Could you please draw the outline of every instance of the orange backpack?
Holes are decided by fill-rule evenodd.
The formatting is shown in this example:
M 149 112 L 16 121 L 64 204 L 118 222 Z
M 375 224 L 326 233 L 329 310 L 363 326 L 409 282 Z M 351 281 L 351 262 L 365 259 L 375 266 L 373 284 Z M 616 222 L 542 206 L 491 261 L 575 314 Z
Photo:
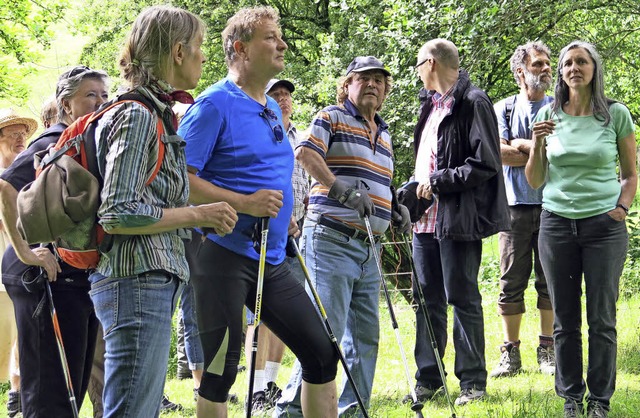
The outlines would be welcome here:
M 161 137 L 165 132 L 163 121 L 148 99 L 137 93 L 128 93 L 102 105 L 97 111 L 77 119 L 65 129 L 55 145 L 35 157 L 36 180 L 23 188 L 18 195 L 18 229 L 25 240 L 30 244 L 52 242 L 61 260 L 74 267 L 87 270 L 96 268 L 100 259 L 100 248 L 107 235 L 98 222 L 97 213 L 102 180 L 98 167 L 95 132 L 99 119 L 112 108 L 126 102 L 137 102 L 157 116 L 158 158 L 153 171 L 144 185 L 148 186 L 155 179 L 164 159 L 165 147 Z

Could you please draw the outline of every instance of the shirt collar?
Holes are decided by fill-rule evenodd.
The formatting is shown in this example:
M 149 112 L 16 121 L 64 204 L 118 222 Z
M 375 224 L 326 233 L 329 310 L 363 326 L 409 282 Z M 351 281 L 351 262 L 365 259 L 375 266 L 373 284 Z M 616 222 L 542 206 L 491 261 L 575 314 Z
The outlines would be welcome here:
M 344 103 L 344 106 L 348 113 L 355 118 L 364 121 L 365 119 L 359 112 L 355 105 L 347 98 Z M 384 120 L 380 117 L 377 112 L 374 117 L 374 120 L 378 126 L 379 130 L 387 130 L 388 126 Z
M 432 98 L 433 107 L 437 109 L 447 108 L 449 109 L 454 105 L 455 99 L 452 94 L 455 87 L 457 83 L 455 83 L 443 94 L 435 92 Z

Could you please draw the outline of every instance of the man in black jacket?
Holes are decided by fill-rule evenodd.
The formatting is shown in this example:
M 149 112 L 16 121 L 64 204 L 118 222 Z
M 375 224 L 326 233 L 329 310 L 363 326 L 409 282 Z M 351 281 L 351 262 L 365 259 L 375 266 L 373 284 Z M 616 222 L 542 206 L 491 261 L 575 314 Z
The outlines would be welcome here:
M 452 305 L 454 318 L 455 375 L 460 379 L 461 392 L 455 403 L 460 406 L 485 396 L 487 373 L 486 368 L 482 302 L 477 283 L 477 277 L 481 260 L 482 239 L 503 230 L 509 229 L 509 218 L 502 172 L 497 122 L 491 101 L 484 92 L 471 84 L 467 72 L 459 68 L 459 58 L 457 48 L 451 41 L 436 38 L 426 43 L 419 51 L 416 68 L 426 91 L 414 137 L 416 156 L 415 178 L 419 183 L 417 195 L 428 199 L 435 198 L 433 203 L 414 227 L 414 258 L 418 275 L 418 281 L 426 297 L 426 304 L 430 314 L 440 355 L 444 355 L 447 338 L 447 304 Z M 443 385 L 429 341 L 423 314 L 420 309 L 416 312 L 417 328 L 415 355 L 418 368 L 416 375 L 416 391 L 421 401 L 429 400 Z

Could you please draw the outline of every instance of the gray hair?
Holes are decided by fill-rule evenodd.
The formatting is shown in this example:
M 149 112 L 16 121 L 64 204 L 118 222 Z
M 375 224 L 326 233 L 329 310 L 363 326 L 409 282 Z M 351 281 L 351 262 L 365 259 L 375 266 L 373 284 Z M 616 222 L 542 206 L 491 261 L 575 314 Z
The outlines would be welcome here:
M 58 112 L 58 121 L 63 121 L 69 116 L 63 105 L 63 101 L 73 98 L 78 91 L 82 82 L 86 79 L 95 79 L 101 81 L 106 85 L 108 85 L 109 78 L 106 72 L 99 70 L 94 70 L 85 66 L 76 66 L 60 75 L 57 83 L 56 92 L 56 100 Z
M 233 45 L 237 41 L 247 42 L 251 40 L 257 26 L 264 20 L 272 21 L 279 26 L 280 17 L 278 11 L 272 7 L 268 6 L 256 6 L 241 9 L 228 19 L 227 23 L 221 35 L 223 47 L 225 54 L 225 61 L 228 67 L 236 60 L 237 56 Z
M 190 48 L 192 43 L 199 35 L 204 36 L 205 26 L 202 20 L 194 14 L 180 8 L 169 6 L 153 6 L 143 10 L 136 19 L 128 36 L 120 56 L 119 63 L 122 77 L 128 82 L 130 88 L 149 84 L 151 81 L 165 76 L 169 67 L 172 48 L 178 43 L 182 43 L 186 48 Z
M 533 42 L 529 42 L 523 45 L 518 46 L 510 59 L 510 68 L 519 87 L 521 82 L 516 70 L 520 68 L 526 69 L 526 65 L 530 58 L 530 52 L 535 51 L 546 54 L 548 58 L 551 58 L 551 51 L 545 44 L 540 41 L 535 41 Z
M 557 66 L 557 77 L 555 89 L 555 99 L 552 105 L 552 111 L 557 114 L 558 110 L 569 100 L 569 88 L 563 79 L 562 74 L 565 55 L 571 50 L 578 48 L 582 48 L 587 51 L 594 63 L 594 72 L 591 84 L 591 110 L 595 118 L 603 121 L 605 126 L 609 124 L 611 117 L 609 110 L 609 103 L 604 93 L 604 73 L 602 60 L 594 45 L 590 43 L 576 40 L 572 42 L 563 48 L 560 53 Z

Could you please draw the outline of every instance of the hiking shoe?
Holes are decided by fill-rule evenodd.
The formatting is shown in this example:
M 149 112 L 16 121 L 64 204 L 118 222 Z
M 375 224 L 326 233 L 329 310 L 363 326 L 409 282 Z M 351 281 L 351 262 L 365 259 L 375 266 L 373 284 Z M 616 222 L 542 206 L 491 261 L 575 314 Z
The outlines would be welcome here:
M 258 391 L 253 394 L 251 401 L 251 410 L 252 414 L 257 414 L 262 412 L 267 409 L 266 397 L 264 391 Z
M 177 411 L 181 411 L 184 409 L 182 405 L 175 403 L 171 402 L 168 398 L 166 394 L 163 394 L 162 401 L 161 399 L 160 411 L 169 411 L 173 412 Z
M 440 387 L 435 389 L 423 386 L 417 384 L 414 389 L 416 394 L 417 400 L 422 403 L 430 400 L 440 391 Z M 413 399 L 410 392 L 403 398 L 402 402 L 406 404 L 409 403 L 413 403 Z
M 604 405 L 598 402 L 589 402 L 587 408 L 587 418 L 607 418 L 608 416 L 608 412 Z
M 580 418 L 584 415 L 582 414 L 583 410 L 582 404 L 578 404 L 577 402 L 573 401 L 566 401 L 564 407 L 564 418 Z
M 265 391 L 266 404 L 268 408 L 273 408 L 282 395 L 282 391 L 275 382 L 268 382 L 267 387 Z
M 21 397 L 19 391 L 9 391 L 8 394 L 7 404 L 6 405 L 8 417 L 12 418 L 17 416 L 18 414 L 22 412 L 21 403 Z
M 505 377 L 512 376 L 522 371 L 521 355 L 519 348 L 511 343 L 506 344 L 501 346 L 500 349 L 502 353 L 498 366 L 493 370 L 489 376 L 493 378 Z
M 538 358 L 538 362 L 540 373 L 545 374 L 552 376 L 556 373 L 556 351 L 552 345 L 545 347 L 541 345 L 537 348 Z
M 554 375 L 556 363 L 555 358 L 555 351 L 553 346 L 538 346 L 537 351 L 537 359 L 539 366 L 539 371 L 544 374 L 549 375 Z
M 486 391 L 484 390 L 473 388 L 466 388 L 462 389 L 458 397 L 455 401 L 455 405 L 461 406 L 466 404 L 472 402 L 480 400 L 486 396 Z

